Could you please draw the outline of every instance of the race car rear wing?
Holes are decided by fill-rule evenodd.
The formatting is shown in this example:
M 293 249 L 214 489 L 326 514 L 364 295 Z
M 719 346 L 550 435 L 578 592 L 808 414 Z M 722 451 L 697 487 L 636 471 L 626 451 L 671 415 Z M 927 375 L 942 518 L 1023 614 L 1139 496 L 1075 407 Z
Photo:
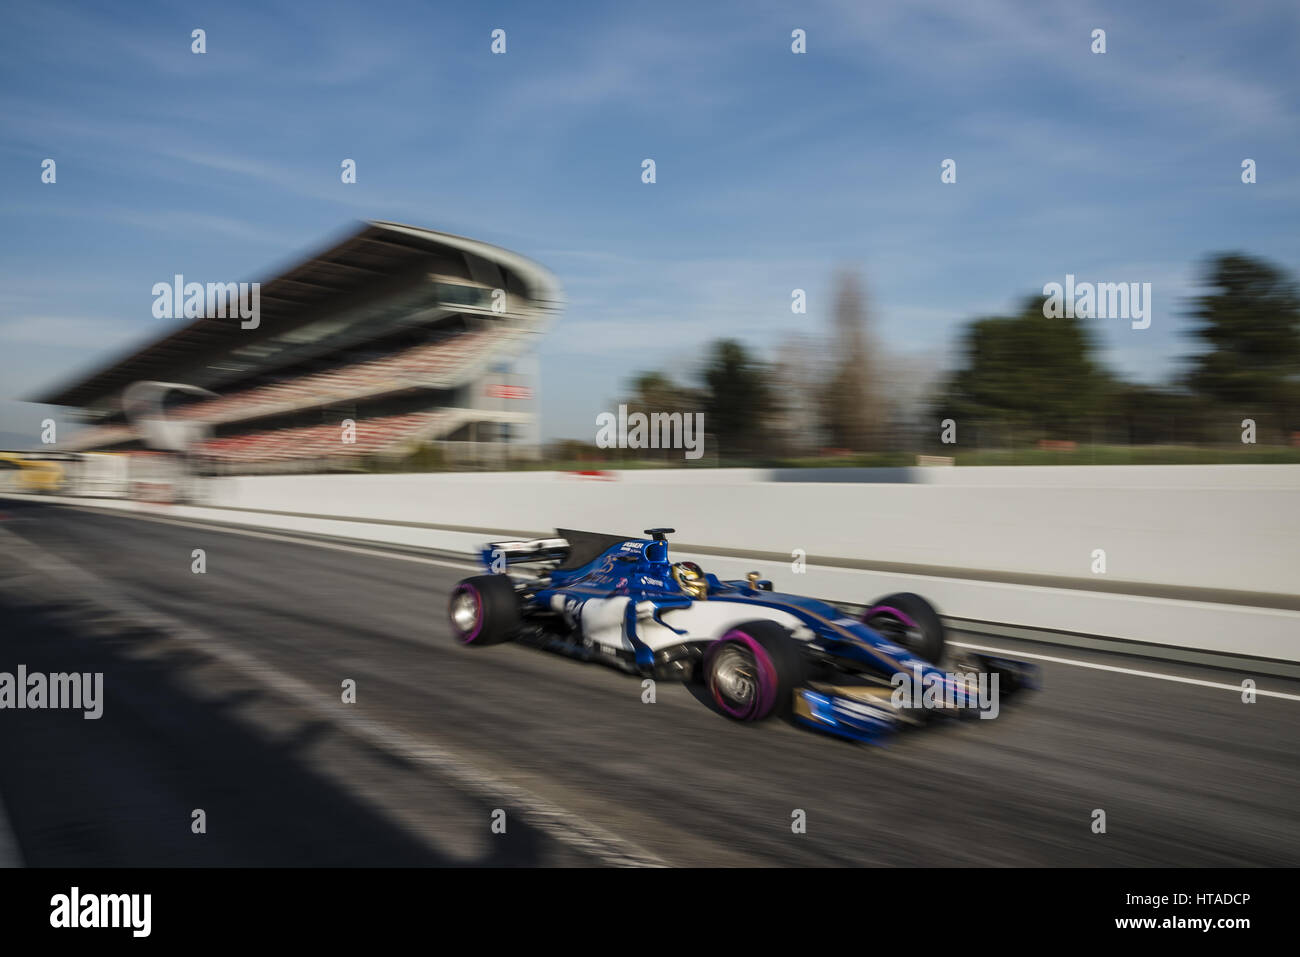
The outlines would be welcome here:
M 492 542 L 482 548 L 481 556 L 485 566 L 495 573 L 503 571 L 505 566 L 516 564 L 549 561 L 558 561 L 560 569 L 573 569 L 588 564 L 610 549 L 628 541 L 636 540 L 632 536 L 565 529 L 557 529 L 557 537 L 528 540 Z
M 569 543 L 565 538 L 543 538 L 530 540 L 490 542 L 483 547 L 481 554 L 484 564 L 490 568 L 497 566 L 494 570 L 498 570 L 503 559 L 506 565 L 545 561 L 561 561 L 568 555 Z

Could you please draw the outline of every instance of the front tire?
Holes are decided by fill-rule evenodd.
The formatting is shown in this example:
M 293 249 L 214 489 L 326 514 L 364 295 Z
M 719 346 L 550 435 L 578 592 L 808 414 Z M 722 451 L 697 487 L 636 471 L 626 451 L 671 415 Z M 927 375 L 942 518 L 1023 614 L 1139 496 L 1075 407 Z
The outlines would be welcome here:
M 478 646 L 508 641 L 517 634 L 522 623 L 520 603 L 510 579 L 504 575 L 484 575 L 466 578 L 454 588 L 449 598 L 449 616 L 452 635 L 459 644 Z
M 922 597 L 913 593 L 896 593 L 880 599 L 867 609 L 862 618 L 863 624 L 920 658 L 937 665 L 943 657 L 946 644 L 946 630 L 935 608 Z
M 806 664 L 801 643 L 785 628 L 773 622 L 759 620 L 737 625 L 707 647 L 704 657 L 704 679 L 715 702 L 727 716 L 740 721 L 760 721 L 773 715 L 788 716 L 792 709 L 794 691 L 805 682 Z

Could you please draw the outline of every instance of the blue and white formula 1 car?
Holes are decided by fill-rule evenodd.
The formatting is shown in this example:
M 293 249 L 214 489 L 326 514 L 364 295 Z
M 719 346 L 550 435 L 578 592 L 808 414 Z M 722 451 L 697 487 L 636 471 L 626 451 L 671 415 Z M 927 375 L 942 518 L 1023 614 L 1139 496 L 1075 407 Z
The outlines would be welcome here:
M 775 715 L 847 738 L 864 741 L 939 713 L 989 716 L 988 690 L 995 697 L 1037 685 L 1035 667 L 1008 659 L 963 653 L 948 673 L 938 667 L 945 654 L 945 630 L 934 608 L 919 596 L 905 592 L 879 600 L 857 618 L 826 602 L 772 591 L 772 583 L 751 572 L 744 581 L 723 581 L 689 561 L 670 562 L 666 537 L 673 529 L 646 529 L 650 539 L 559 529 L 555 538 L 488 543 L 480 553 L 486 569 L 499 573 L 467 577 L 452 590 L 449 605 L 452 633 L 459 642 L 475 647 L 514 639 L 581 659 L 602 661 L 643 677 L 703 679 L 720 711 L 734 719 L 755 722 Z M 517 565 L 534 565 L 532 576 L 508 574 Z

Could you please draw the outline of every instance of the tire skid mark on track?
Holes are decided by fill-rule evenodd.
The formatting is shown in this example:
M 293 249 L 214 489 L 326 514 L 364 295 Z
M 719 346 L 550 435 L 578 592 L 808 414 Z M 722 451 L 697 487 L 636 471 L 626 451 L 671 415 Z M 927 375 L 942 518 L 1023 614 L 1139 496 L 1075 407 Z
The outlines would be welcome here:
M 508 783 L 466 761 L 442 745 L 375 720 L 341 711 L 312 687 L 203 630 L 123 596 L 102 578 L 1 527 L 0 538 L 9 552 L 19 555 L 29 568 L 74 587 L 80 601 L 197 648 L 293 702 L 297 706 L 372 747 L 449 778 L 471 792 L 517 809 L 527 822 L 560 843 L 599 860 L 603 865 L 629 867 L 663 867 L 669 864 L 656 855 L 517 786 Z

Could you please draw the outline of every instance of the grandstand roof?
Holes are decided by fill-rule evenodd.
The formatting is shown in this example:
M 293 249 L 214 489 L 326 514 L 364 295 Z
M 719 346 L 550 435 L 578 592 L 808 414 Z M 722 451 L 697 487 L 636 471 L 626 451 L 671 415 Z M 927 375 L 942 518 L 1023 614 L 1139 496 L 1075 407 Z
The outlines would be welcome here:
M 363 290 L 372 284 L 407 275 L 436 262 L 450 263 L 466 278 L 500 284 L 508 290 L 514 289 L 541 306 L 557 305 L 561 297 L 558 282 L 548 270 L 525 257 L 484 242 L 398 223 L 372 221 L 326 250 L 307 259 L 260 285 L 260 323 L 257 329 L 243 329 L 237 320 L 200 318 L 96 370 L 34 397 L 32 401 L 63 406 L 87 406 L 119 392 L 134 381 L 172 377 L 176 370 L 311 322 L 322 306 Z

